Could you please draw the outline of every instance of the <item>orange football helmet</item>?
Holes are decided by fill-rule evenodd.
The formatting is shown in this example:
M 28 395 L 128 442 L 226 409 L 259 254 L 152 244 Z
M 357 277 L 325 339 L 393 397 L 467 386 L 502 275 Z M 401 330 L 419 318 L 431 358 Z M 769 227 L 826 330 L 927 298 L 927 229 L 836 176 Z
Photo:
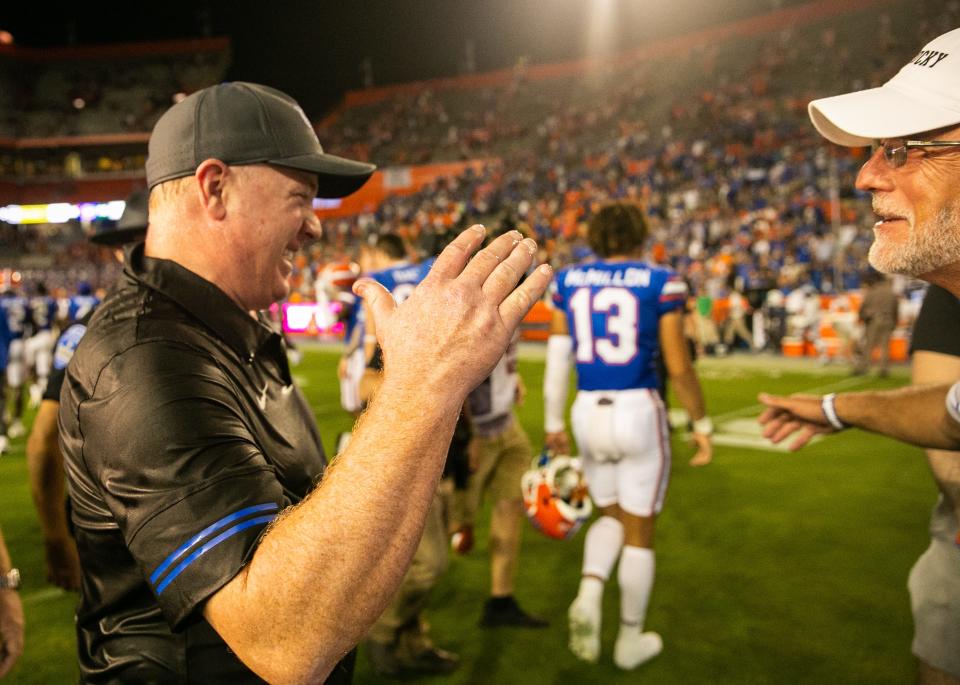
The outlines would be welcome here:
M 580 459 L 567 456 L 552 457 L 544 454 L 534 459 L 530 469 L 522 477 L 521 485 L 526 513 L 533 526 L 549 537 L 562 540 L 572 538 L 592 513 L 592 505 L 585 483 Z

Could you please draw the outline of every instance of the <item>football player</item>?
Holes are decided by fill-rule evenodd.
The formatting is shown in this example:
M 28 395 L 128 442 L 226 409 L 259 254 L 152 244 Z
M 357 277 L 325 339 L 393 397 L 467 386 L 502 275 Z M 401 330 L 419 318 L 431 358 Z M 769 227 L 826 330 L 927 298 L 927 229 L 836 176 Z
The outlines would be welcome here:
M 659 634 L 642 630 L 654 578 L 653 538 L 656 517 L 662 506 L 670 472 L 669 433 L 664 405 L 656 389 L 655 357 L 659 349 L 678 399 L 691 418 L 698 451 L 691 464 L 704 465 L 712 459 L 712 421 L 707 417 L 700 384 L 691 362 L 683 333 L 683 309 L 688 294 L 686 284 L 669 270 L 649 265 L 640 259 L 648 230 L 640 207 L 620 201 L 600 209 L 589 221 L 588 240 L 598 260 L 560 270 L 555 279 L 554 312 L 548 344 L 544 386 L 546 443 L 557 454 L 570 454 L 564 418 L 571 360 L 576 362 L 578 392 L 572 408 L 572 429 L 581 453 L 589 491 L 601 514 L 586 533 L 580 590 L 569 610 L 570 648 L 579 659 L 595 663 L 600 653 L 601 600 L 606 581 L 619 557 L 620 626 L 613 657 L 618 667 L 631 670 L 660 653 L 663 645 Z
M 33 335 L 25 341 L 25 362 L 28 372 L 33 372 L 34 380 L 30 387 L 30 403 L 33 408 L 39 406 L 50 372 L 52 360 L 53 327 L 57 317 L 57 304 L 55 299 L 48 294 L 45 284 L 37 283 L 35 295 L 29 299 L 30 312 L 33 323 Z
M 7 321 L 7 317 L 0 315 L 0 401 L 5 397 L 6 371 L 8 363 L 8 353 L 11 340 L 11 336 Z M 0 406 L 0 455 L 6 454 L 9 450 L 9 439 L 7 436 L 7 429 L 5 412 Z
M 352 285 L 358 275 L 367 273 L 375 269 L 375 258 L 373 249 L 367 245 L 361 245 L 355 273 L 351 268 L 351 278 L 328 279 L 330 274 L 326 268 L 318 281 L 322 280 L 327 289 L 331 286 L 337 290 L 336 300 L 342 304 L 339 320 L 343 322 L 345 347 L 338 364 L 338 376 L 340 383 L 341 406 L 348 412 L 358 417 L 363 407 L 360 395 L 360 385 L 366 366 L 364 343 L 364 312 L 357 297 L 352 291 Z M 342 451 L 338 444 L 337 452 Z
M 24 405 L 23 388 L 26 375 L 25 352 L 25 341 L 30 335 L 32 328 L 28 299 L 15 291 L 7 290 L 0 300 L 0 309 L 6 317 L 10 336 L 6 374 L 8 387 L 13 396 L 13 404 L 12 417 L 7 430 L 7 435 L 11 438 L 18 438 L 25 434 L 22 418 Z
M 67 325 L 80 320 L 87 316 L 101 301 L 93 292 L 88 282 L 81 282 L 77 285 L 76 294 L 67 299 L 65 308 L 61 317 Z

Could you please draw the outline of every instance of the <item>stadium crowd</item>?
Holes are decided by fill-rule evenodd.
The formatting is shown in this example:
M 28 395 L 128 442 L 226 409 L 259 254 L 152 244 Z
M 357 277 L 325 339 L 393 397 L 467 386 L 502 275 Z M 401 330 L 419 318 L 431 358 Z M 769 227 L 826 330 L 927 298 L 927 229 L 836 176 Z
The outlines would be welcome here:
M 777 288 L 785 294 L 800 289 L 826 294 L 860 289 L 870 237 L 868 198 L 851 192 L 852 178 L 863 159 L 862 152 L 827 147 L 817 140 L 805 118 L 805 103 L 821 93 L 874 83 L 901 61 L 917 40 L 892 32 L 904 8 L 895 7 L 875 18 L 878 39 L 870 52 L 853 56 L 837 45 L 862 27 L 859 15 L 828 27 L 801 27 L 692 50 L 679 60 L 661 57 L 608 67 L 604 73 L 543 80 L 526 78 L 522 65 L 506 85 L 474 92 L 420 90 L 342 112 L 319 132 L 327 148 L 384 166 L 463 158 L 493 159 L 481 171 L 436 181 L 411 195 L 392 195 L 371 213 L 325 219 L 323 243 L 297 259 L 293 286 L 302 298 L 313 298 L 317 276 L 328 262 L 355 261 L 359 246 L 379 234 L 396 233 L 418 246 L 431 244 L 431 236 L 479 221 L 496 226 L 518 226 L 540 241 L 543 259 L 558 268 L 588 255 L 584 234 L 587 221 L 598 206 L 616 198 L 642 201 L 653 224 L 650 258 L 679 271 L 697 296 L 720 300 L 733 290 L 746 294 L 752 311 L 762 308 L 768 291 Z M 928 11 L 910 27 L 917 37 L 934 35 L 960 17 L 956 3 L 949 3 L 945 14 Z M 848 84 L 851 65 L 868 65 L 869 81 Z M 83 258 L 83 236 L 68 243 L 70 265 Z M 908 283 L 897 282 L 897 292 L 911 289 Z M 828 51 L 840 58 L 825 61 Z

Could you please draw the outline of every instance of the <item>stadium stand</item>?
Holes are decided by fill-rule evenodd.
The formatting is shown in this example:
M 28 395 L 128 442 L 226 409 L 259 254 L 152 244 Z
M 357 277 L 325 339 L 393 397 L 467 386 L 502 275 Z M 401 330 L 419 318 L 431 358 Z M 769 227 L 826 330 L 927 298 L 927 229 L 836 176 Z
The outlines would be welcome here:
M 325 240 L 297 261 L 296 296 L 309 300 L 325 262 L 348 259 L 372 233 L 397 232 L 415 244 L 428 243 L 432 234 L 477 221 L 525 227 L 542 242 L 544 258 L 558 267 L 586 256 L 582 227 L 599 203 L 626 198 L 644 202 L 653 220 L 652 258 L 676 268 L 697 294 L 718 303 L 713 316 L 722 324 L 725 294 L 734 286 L 746 294 L 753 310 L 760 310 L 771 287 L 787 293 L 804 287 L 825 294 L 858 289 L 870 237 L 867 201 L 851 190 L 863 153 L 825 147 L 806 122 L 806 102 L 824 94 L 879 84 L 909 57 L 903 52 L 957 23 L 960 13 L 956 2 L 915 4 L 861 0 L 842 4 L 819 1 L 652 44 L 602 62 L 583 61 L 549 65 L 518 64 L 511 70 L 349 93 L 341 107 L 317 126 L 327 150 L 376 162 L 383 169 L 364 192 L 335 206 L 321 206 Z M 65 179 L 136 182 L 143 160 L 142 134 L 174 95 L 223 77 L 230 49 L 220 41 L 170 44 L 159 53 L 131 45 L 125 67 L 105 72 L 106 55 L 95 49 L 78 62 L 68 51 L 46 55 L 0 53 L 0 80 L 14 84 L 24 115 L 0 118 L 20 136 L 0 144 L 0 203 L 6 181 L 24 195 L 48 192 L 61 199 Z M 81 252 L 69 230 L 44 232 L 45 253 Z M 851 51 L 866 21 L 877 38 L 867 51 Z M 0 243 L 0 252 L 18 266 L 16 255 L 31 254 Z M 55 135 L 62 146 L 39 145 L 33 134 Z M 847 73 L 872 73 L 870 83 L 848 81 Z M 78 97 L 85 101 L 80 111 L 71 104 Z

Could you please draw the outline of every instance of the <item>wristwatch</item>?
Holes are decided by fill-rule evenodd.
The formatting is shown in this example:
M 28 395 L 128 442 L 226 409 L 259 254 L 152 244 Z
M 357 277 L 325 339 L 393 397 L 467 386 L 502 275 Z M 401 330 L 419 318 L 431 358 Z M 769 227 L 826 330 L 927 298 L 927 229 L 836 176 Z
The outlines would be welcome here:
M 13 590 L 18 590 L 20 586 L 20 573 L 18 569 L 14 568 L 4 574 L 0 574 L 0 590 L 6 589 Z

